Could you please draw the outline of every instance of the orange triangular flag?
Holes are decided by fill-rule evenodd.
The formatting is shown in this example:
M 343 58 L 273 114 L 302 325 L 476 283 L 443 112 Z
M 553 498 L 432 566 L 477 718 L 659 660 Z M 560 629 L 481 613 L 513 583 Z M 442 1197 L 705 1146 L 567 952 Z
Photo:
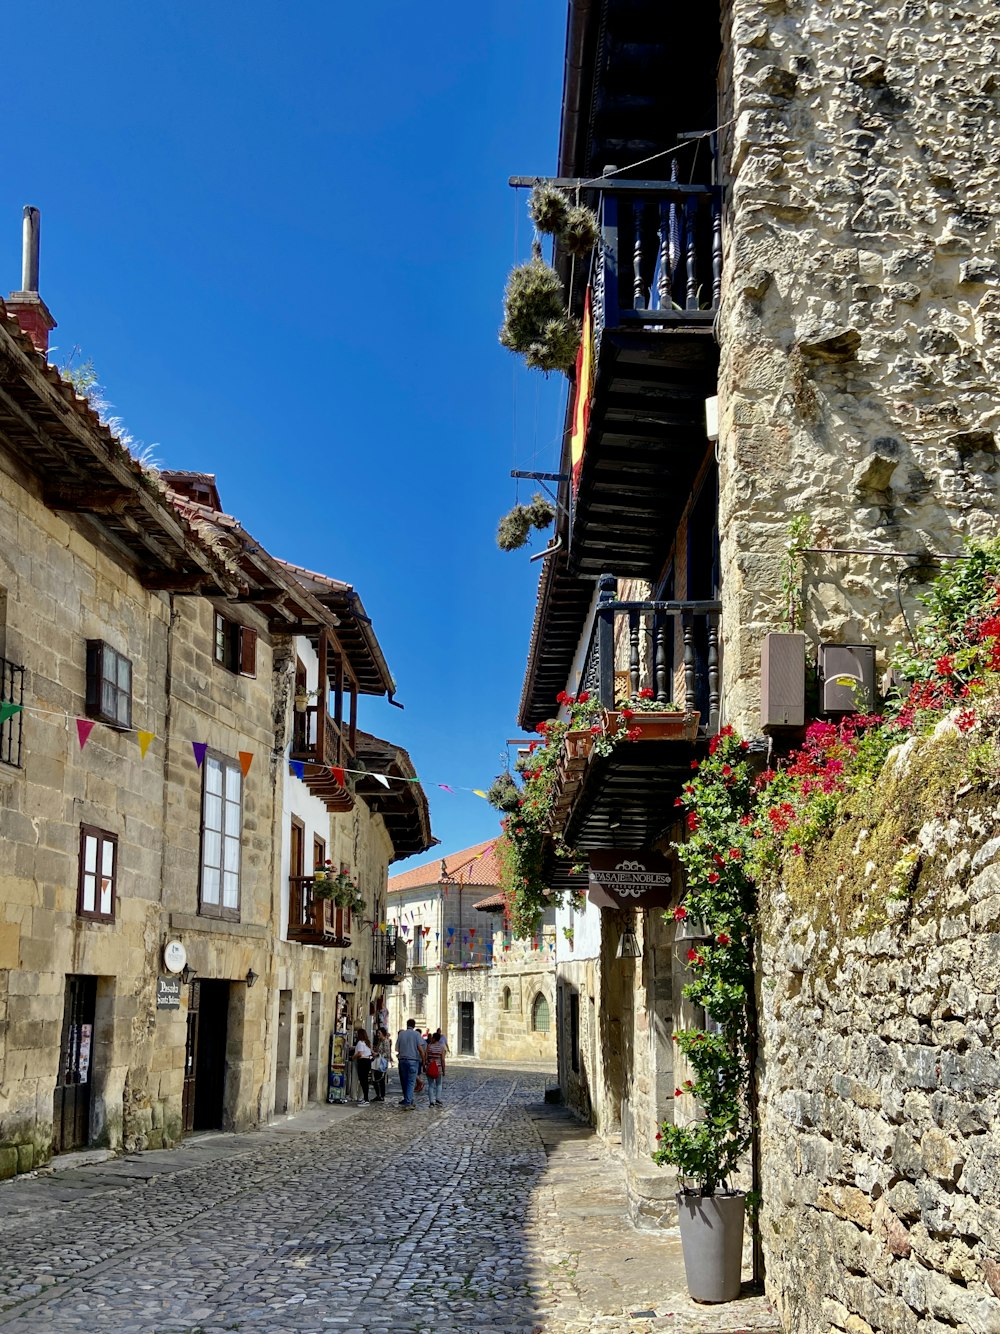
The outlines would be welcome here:
M 252 752 L 239 751 L 238 756 L 242 772 L 244 778 L 246 777 L 253 760 L 254 756 Z
M 141 756 L 144 759 L 149 746 L 155 735 L 152 731 L 138 730 L 137 735 Z
M 81 750 L 85 745 L 93 728 L 95 725 L 94 721 L 78 718 L 76 720 L 79 743 Z

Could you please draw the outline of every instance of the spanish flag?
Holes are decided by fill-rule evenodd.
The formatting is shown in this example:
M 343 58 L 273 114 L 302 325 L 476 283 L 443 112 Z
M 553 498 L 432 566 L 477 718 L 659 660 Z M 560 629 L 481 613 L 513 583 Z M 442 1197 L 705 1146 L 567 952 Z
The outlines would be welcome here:
M 571 445 L 572 486 L 574 495 L 578 490 L 590 413 L 593 366 L 593 324 L 591 308 L 591 292 L 588 286 L 585 298 L 582 335 L 576 362 L 576 382 Z

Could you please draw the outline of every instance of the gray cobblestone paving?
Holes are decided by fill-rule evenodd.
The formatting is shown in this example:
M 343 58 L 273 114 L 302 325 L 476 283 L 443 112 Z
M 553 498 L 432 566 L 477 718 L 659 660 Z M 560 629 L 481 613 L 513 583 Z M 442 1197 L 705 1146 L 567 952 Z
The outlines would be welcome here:
M 577 1278 L 589 1242 L 560 1198 L 539 1127 L 543 1074 L 455 1066 L 449 1070 L 447 1108 L 406 1114 L 393 1101 L 358 1111 L 320 1108 L 300 1120 L 255 1134 L 194 1139 L 180 1148 L 19 1179 L 0 1186 L 0 1334 L 231 1334 L 319 1334 L 324 1331 L 424 1334 L 480 1330 L 503 1334 L 665 1328 L 698 1330 L 773 1329 L 775 1324 L 677 1323 L 674 1310 L 649 1323 L 628 1318 L 619 1293 Z M 611 1236 L 632 1231 L 611 1204 Z M 594 1148 L 590 1176 L 609 1170 Z

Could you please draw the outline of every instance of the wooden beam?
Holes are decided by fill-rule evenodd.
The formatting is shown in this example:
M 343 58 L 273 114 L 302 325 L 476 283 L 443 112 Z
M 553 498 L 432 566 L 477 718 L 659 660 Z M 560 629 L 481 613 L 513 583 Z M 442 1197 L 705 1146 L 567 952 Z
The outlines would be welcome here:
M 123 514 L 127 507 L 136 503 L 134 490 L 121 487 L 79 486 L 56 483 L 43 487 L 43 502 L 50 510 L 99 514 Z
M 181 594 L 199 594 L 212 585 L 210 578 L 203 572 L 185 574 L 168 572 L 149 573 L 142 575 L 140 581 L 148 591 L 163 591 Z

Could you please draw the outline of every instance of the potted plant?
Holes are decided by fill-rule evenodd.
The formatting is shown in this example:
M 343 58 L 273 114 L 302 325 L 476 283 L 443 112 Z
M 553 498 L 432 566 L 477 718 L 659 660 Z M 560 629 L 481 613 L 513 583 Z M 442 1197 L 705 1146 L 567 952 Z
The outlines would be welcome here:
M 331 861 L 327 859 L 324 863 L 316 867 L 313 878 L 313 898 L 322 901 L 334 899 L 337 891 L 337 874 Z
M 700 721 L 700 712 L 686 710 L 670 700 L 659 700 L 651 688 L 643 687 L 633 696 L 617 700 L 615 710 L 609 713 L 607 727 L 612 736 L 624 728 L 629 740 L 669 740 L 690 741 L 697 738 Z
M 686 1121 L 671 1117 L 660 1125 L 653 1160 L 676 1168 L 680 1187 L 677 1198 L 682 1245 L 690 1296 L 702 1302 L 725 1302 L 739 1296 L 746 1193 L 732 1185 L 751 1144 L 752 1130 L 748 1093 L 752 1076 L 752 1035 L 754 886 L 746 867 L 753 845 L 750 815 L 754 782 L 743 743 L 727 727 L 710 742 L 709 754 L 683 788 L 676 804 L 684 809 L 685 838 L 673 844 L 686 873 L 687 897 L 669 917 L 690 941 L 686 956 L 690 974 L 683 995 L 706 1014 L 705 1026 L 680 1030 L 672 1036 L 694 1075 L 675 1087 L 675 1098 L 695 1104 L 695 1115 Z M 699 935 L 694 935 L 689 924 L 697 919 Z
M 305 686 L 298 685 L 295 690 L 294 697 L 294 708 L 297 713 L 305 713 L 308 707 L 311 694 Z

